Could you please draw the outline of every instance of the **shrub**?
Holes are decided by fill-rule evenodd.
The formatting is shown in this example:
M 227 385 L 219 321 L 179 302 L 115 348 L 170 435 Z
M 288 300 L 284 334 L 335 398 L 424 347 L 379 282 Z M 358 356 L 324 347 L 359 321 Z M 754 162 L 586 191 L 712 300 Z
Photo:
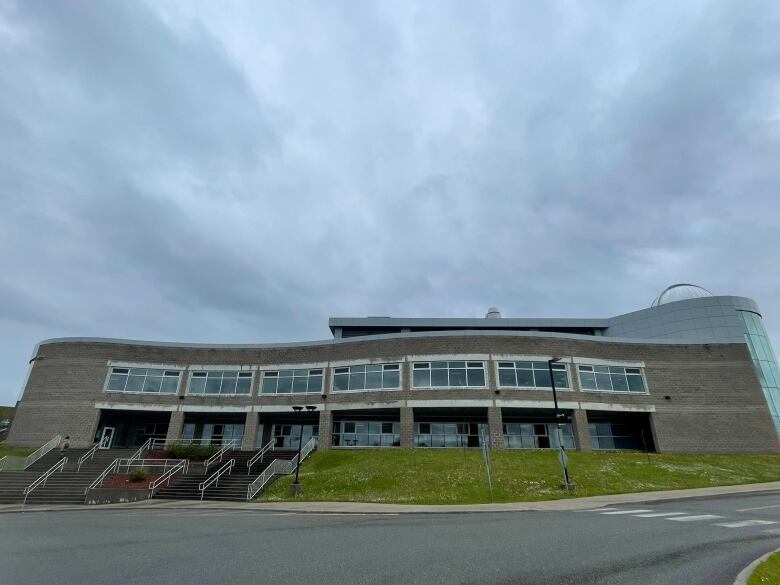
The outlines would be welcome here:
M 169 452 L 174 458 L 181 459 L 188 459 L 192 461 L 201 461 L 207 459 L 219 450 L 219 446 L 209 446 L 185 445 L 177 444 L 172 447 Z
M 132 470 L 129 474 L 129 478 L 130 482 L 139 482 L 144 480 L 149 474 L 145 468 L 141 467 L 137 467 Z

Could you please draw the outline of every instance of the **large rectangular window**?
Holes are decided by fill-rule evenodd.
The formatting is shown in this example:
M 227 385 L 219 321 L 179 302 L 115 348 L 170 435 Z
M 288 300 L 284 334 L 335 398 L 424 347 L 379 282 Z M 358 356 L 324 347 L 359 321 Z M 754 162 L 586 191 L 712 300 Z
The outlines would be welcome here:
M 261 392 L 264 394 L 292 394 L 321 393 L 323 388 L 323 369 L 295 369 L 264 372 Z
M 503 432 L 507 448 L 514 449 L 535 449 L 558 448 L 559 444 L 556 423 L 503 423 Z M 574 449 L 574 439 L 571 424 L 565 423 L 561 428 L 564 447 L 568 449 Z
M 551 388 L 551 384 L 548 363 L 544 361 L 519 361 L 515 362 L 499 361 L 498 366 L 498 383 L 500 387 L 535 388 Z M 553 363 L 552 368 L 556 389 L 570 389 L 567 366 L 561 363 Z
M 333 391 L 338 392 L 372 390 L 394 390 L 400 388 L 400 364 L 376 364 L 372 365 L 363 365 L 344 367 L 334 367 Z
M 485 387 L 485 379 L 484 362 L 474 361 L 433 361 L 429 362 L 417 362 L 413 364 L 413 388 L 436 388 L 459 387 Z
M 641 368 L 615 366 L 578 365 L 581 390 L 590 391 L 619 392 L 645 393 L 646 390 Z
M 149 368 L 112 367 L 109 377 L 106 390 L 112 392 L 143 393 L 168 394 L 176 394 L 178 388 L 180 371 Z
M 470 447 L 481 447 L 483 435 L 488 441 L 488 431 L 486 423 L 479 423 L 433 422 L 415 422 L 415 447 L 447 448 Z
M 196 371 L 192 372 L 188 390 L 188 394 L 197 395 L 249 395 L 251 392 L 252 372 L 225 370 L 227 371 Z
M 333 422 L 332 445 L 339 447 L 395 447 L 400 446 L 400 423 L 396 422 L 347 420 Z

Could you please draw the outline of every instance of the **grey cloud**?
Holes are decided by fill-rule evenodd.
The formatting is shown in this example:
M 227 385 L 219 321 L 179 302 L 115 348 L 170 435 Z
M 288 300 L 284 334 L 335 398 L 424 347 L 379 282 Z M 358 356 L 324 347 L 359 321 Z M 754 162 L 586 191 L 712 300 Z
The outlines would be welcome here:
M 0 362 L 20 385 L 29 349 L 43 336 L 88 335 L 219 342 L 283 341 L 326 337 L 328 315 L 480 315 L 492 304 L 511 316 L 607 316 L 644 307 L 672 281 L 694 281 L 718 293 L 751 295 L 761 304 L 772 336 L 780 330 L 780 280 L 774 268 L 778 231 L 776 192 L 780 143 L 778 7 L 773 3 L 689 2 L 679 6 L 632 3 L 579 7 L 564 3 L 344 3 L 311 4 L 246 3 L 199 5 L 171 0 L 146 4 L 16 2 L 0 8 L 0 84 L 0 268 L 10 282 L 0 288 Z M 0 403 L 16 395 L 14 388 L 0 388 Z

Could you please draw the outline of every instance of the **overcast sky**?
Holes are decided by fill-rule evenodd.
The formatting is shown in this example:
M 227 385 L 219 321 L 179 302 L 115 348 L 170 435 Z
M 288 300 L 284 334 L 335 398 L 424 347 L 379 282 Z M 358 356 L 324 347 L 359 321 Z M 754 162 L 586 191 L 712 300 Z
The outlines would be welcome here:
M 780 199 L 780 3 L 768 2 L 388 2 L 88 2 L 0 1 L 0 368 L 0 404 L 16 401 L 35 342 L 59 336 L 97 336 L 174 341 L 245 343 L 325 339 L 328 316 L 481 316 L 494 304 L 508 317 L 606 317 L 646 307 L 668 284 L 693 281 L 719 294 L 747 295 L 758 301 L 776 344 L 780 338 Z

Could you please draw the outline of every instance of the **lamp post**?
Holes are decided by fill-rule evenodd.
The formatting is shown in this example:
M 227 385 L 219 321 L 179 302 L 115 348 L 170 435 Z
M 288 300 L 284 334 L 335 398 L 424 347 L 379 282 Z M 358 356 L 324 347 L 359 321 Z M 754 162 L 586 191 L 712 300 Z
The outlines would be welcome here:
M 551 382 L 551 386 L 553 394 L 554 406 L 554 413 L 556 424 L 556 434 L 558 442 L 558 459 L 563 471 L 564 483 L 564 488 L 568 491 L 574 489 L 574 484 L 571 483 L 568 472 L 568 457 L 563 443 L 562 426 L 561 419 L 566 416 L 559 411 L 557 396 L 553 372 L 552 364 L 560 361 L 561 357 L 554 357 L 548 360 L 548 369 Z
M 293 411 L 301 414 L 298 451 L 297 458 L 295 480 L 290 486 L 289 491 L 290 495 L 295 496 L 299 495 L 302 492 L 299 480 L 299 471 L 301 462 L 302 442 L 304 427 L 304 418 L 303 413 L 304 409 L 309 412 L 316 411 L 317 407 L 313 405 L 299 406 L 301 405 L 293 405 L 292 407 Z

